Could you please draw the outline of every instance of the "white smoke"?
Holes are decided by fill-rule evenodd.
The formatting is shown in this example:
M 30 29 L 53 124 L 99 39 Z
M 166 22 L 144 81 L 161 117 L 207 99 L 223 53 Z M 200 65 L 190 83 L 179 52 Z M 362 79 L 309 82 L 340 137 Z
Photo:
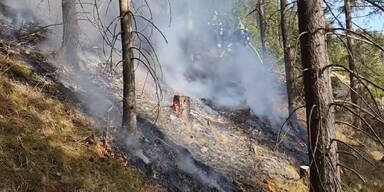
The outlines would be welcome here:
M 150 0 L 149 4 L 153 10 L 155 21 L 170 42 L 166 45 L 163 40 L 159 38 L 154 40 L 163 70 L 164 83 L 176 91 L 197 99 L 205 98 L 213 101 L 220 105 L 233 108 L 249 106 L 256 115 L 275 117 L 282 116 L 275 106 L 280 104 L 279 97 L 280 88 L 269 66 L 260 63 L 256 55 L 248 48 L 237 46 L 236 53 L 228 57 L 218 58 L 214 49 L 208 49 L 204 47 L 212 47 L 213 39 L 202 37 L 209 37 L 209 31 L 206 26 L 214 11 L 213 7 L 217 7 L 221 15 L 228 15 L 228 17 L 236 17 L 230 14 L 231 6 L 231 0 L 171 0 L 172 14 L 172 22 L 169 26 L 169 9 L 166 3 L 155 0 Z M 91 0 L 86 1 L 82 0 L 83 4 L 78 6 L 80 12 L 81 44 L 84 52 L 80 54 L 82 61 L 87 64 L 89 71 L 98 63 L 103 62 L 106 58 L 101 51 L 104 39 L 100 36 L 100 22 L 107 26 L 119 16 L 118 1 L 113 0 L 111 5 L 105 0 L 99 6 L 100 20 L 98 20 L 94 7 Z M 17 10 L 17 16 L 12 18 L 20 25 L 33 17 L 37 18 L 46 25 L 62 23 L 61 14 L 61 1 L 57 0 L 52 1 L 30 0 L 6 0 L 7 5 Z M 97 117 L 103 117 L 115 101 L 110 100 L 110 93 L 105 89 L 105 84 L 100 79 L 95 82 L 88 73 L 74 72 L 72 80 L 77 81 L 84 92 L 88 92 L 89 97 L 81 98 L 89 112 Z M 202 172 L 192 161 L 190 157 L 186 157 L 177 164 L 179 168 L 189 173 L 198 175 L 205 182 L 220 189 L 216 179 L 202 174 Z M 57 26 L 52 29 L 49 39 L 44 45 L 46 51 L 55 51 L 61 46 L 62 32 L 62 26 Z M 184 45 L 185 41 L 190 42 L 195 45 L 191 52 L 186 52 Z M 192 58 L 197 62 L 191 63 L 191 57 L 196 57 L 195 51 L 207 56 L 202 59 Z M 147 157 L 143 156 L 142 151 L 138 150 L 137 156 L 149 163 Z M 117 111 L 114 119 L 121 119 L 120 115 Z M 95 48 L 99 51 L 88 51 L 90 47 Z M 191 30 L 195 33 L 191 34 L 187 31 Z M 222 62 L 215 62 L 221 58 Z
M 120 109 L 116 109 L 120 104 L 117 100 L 116 96 L 106 90 L 111 87 L 107 79 L 100 78 L 96 72 L 109 57 L 111 48 L 106 45 L 101 35 L 102 27 L 106 26 L 119 17 L 118 1 L 114 1 L 110 4 L 101 0 L 96 9 L 93 0 L 82 0 L 76 1 L 78 14 L 78 22 L 80 29 L 80 41 L 78 45 L 80 48 L 78 54 L 83 71 L 78 71 L 72 70 L 58 58 L 54 57 L 50 58 L 52 63 L 57 65 L 59 69 L 55 76 L 60 79 L 64 85 L 79 92 L 78 98 L 82 103 L 85 111 L 100 120 L 109 120 L 115 126 L 119 126 L 121 121 L 120 113 Z M 62 4 L 61 0 L 48 1 L 34 0 L 5 0 L 4 4 L 7 6 L 7 17 L 14 26 L 21 28 L 25 23 L 34 22 L 42 26 L 50 26 L 46 41 L 41 42 L 37 47 L 40 50 L 47 53 L 57 52 L 61 47 L 63 35 L 62 16 Z M 121 47 L 118 42 L 114 45 L 117 50 Z M 114 52 L 114 59 L 121 60 Z M 120 22 L 115 22 L 112 26 L 118 26 Z M 119 34 L 119 26 L 115 32 Z M 113 38 L 111 34 L 106 38 Z
M 159 21 L 163 23 L 162 29 L 169 41 L 168 45 L 164 43 L 157 45 L 160 59 L 163 66 L 165 82 L 174 90 L 197 99 L 203 98 L 211 100 L 219 105 L 233 108 L 240 107 L 249 106 L 256 115 L 276 118 L 282 116 L 279 105 L 281 105 L 281 88 L 274 74 L 270 65 L 261 63 L 256 53 L 254 53 L 250 47 L 239 46 L 233 47 L 233 53 L 230 53 L 228 57 L 224 56 L 221 59 L 216 52 L 215 40 L 211 36 L 206 34 L 211 33 L 207 24 L 211 19 L 215 11 L 219 12 L 227 31 L 231 34 L 236 27 L 231 21 L 236 20 L 237 16 L 231 14 L 232 6 L 230 1 L 211 1 L 197 0 L 193 1 L 181 0 L 174 4 L 172 9 L 184 11 L 174 13 L 172 25 L 169 28 L 167 21 Z M 192 45 L 185 46 L 188 42 Z
M 211 35 L 207 24 L 211 19 L 214 11 L 219 12 L 228 33 L 232 33 L 236 23 L 232 22 L 238 15 L 231 14 L 232 6 L 232 0 L 219 1 L 215 0 L 196 0 L 192 1 L 186 0 L 171 0 L 171 12 L 166 2 L 150 0 L 149 4 L 152 9 L 152 16 L 170 43 L 166 44 L 162 39 L 155 39 L 157 50 L 163 69 L 164 82 L 176 91 L 197 99 L 209 99 L 219 105 L 233 108 L 249 106 L 257 116 L 281 117 L 280 107 L 281 103 L 281 88 L 269 65 L 261 63 L 257 56 L 251 49 L 240 46 L 233 47 L 234 51 L 229 57 L 218 58 L 215 49 L 215 42 Z M 83 52 L 83 61 L 92 61 L 93 64 L 103 62 L 109 54 L 108 47 L 105 56 L 100 52 L 103 47 L 103 40 L 100 34 L 101 24 L 107 26 L 118 17 L 118 1 L 114 1 L 110 4 L 106 1 L 99 1 L 98 14 L 91 0 L 82 0 L 78 6 L 79 12 L 79 22 L 81 30 L 81 46 L 98 48 L 98 53 Z M 36 17 L 47 25 L 61 23 L 61 1 L 19 0 L 7 0 L 6 5 L 18 10 L 16 19 L 20 24 Z M 53 27 L 53 32 L 49 42 L 44 46 L 51 50 L 57 50 L 61 43 L 61 36 L 62 26 Z M 149 18 L 149 12 L 140 11 L 147 9 L 142 9 L 137 12 Z M 137 0 L 135 8 L 140 7 L 144 4 Z M 172 22 L 169 26 L 169 13 L 172 13 Z M 186 42 L 192 44 L 189 49 L 185 47 Z M 144 22 L 138 18 L 136 22 Z M 117 26 L 119 31 L 118 22 L 114 22 Z M 201 59 L 195 59 L 200 55 Z M 119 42 L 115 44 L 119 47 Z

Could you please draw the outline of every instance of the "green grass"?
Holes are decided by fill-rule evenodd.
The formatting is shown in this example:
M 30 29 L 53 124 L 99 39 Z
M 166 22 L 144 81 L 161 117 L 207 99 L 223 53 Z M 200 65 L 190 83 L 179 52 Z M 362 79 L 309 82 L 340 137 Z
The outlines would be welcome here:
M 40 78 L 21 62 L 6 57 L 0 54 L 0 181 L 0 191 L 106 191 L 153 192 L 161 190 L 146 182 L 144 177 L 135 169 L 125 164 L 122 160 L 104 157 L 101 152 L 103 146 L 97 143 L 90 144 L 84 140 L 93 135 L 91 130 L 92 120 L 80 113 L 70 104 L 63 103 L 51 96 L 39 91 L 42 85 Z M 56 87 L 52 84 L 51 88 Z

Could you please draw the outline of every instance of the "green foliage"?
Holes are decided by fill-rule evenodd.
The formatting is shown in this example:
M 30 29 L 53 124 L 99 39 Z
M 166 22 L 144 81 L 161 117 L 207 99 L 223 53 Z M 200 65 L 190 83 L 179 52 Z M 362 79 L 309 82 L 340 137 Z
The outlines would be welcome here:
M 354 46 L 353 48 L 355 61 L 359 74 L 369 79 L 377 84 L 382 87 L 384 87 L 384 82 L 382 78 L 384 75 L 384 53 L 374 46 L 362 40 L 355 40 Z M 349 67 L 348 55 L 349 55 L 344 43 L 338 38 L 333 37 L 328 40 L 329 42 L 329 56 L 331 64 L 337 64 Z M 375 32 L 370 34 L 374 41 L 380 45 L 384 45 L 384 35 L 377 32 Z M 384 96 L 384 92 L 371 86 L 369 86 L 373 92 L 375 97 L 380 99 Z M 345 42 L 347 40 L 343 37 L 339 37 Z M 342 73 L 346 76 L 350 75 L 347 73 Z M 358 31 L 357 32 L 364 33 L 366 32 Z

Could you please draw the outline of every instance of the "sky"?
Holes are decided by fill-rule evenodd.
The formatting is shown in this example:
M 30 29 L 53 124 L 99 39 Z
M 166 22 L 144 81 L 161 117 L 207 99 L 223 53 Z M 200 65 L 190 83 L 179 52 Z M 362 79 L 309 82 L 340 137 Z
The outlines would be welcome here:
M 358 29 L 358 26 L 368 30 L 369 31 L 376 31 L 384 33 L 384 12 L 380 11 L 377 11 L 372 14 L 373 10 L 372 8 L 364 8 L 366 9 L 356 10 L 358 9 L 353 9 L 353 14 L 352 19 L 354 23 L 358 25 L 359 26 L 353 25 L 354 29 Z M 345 23 L 345 17 L 344 12 L 340 13 L 340 10 L 342 10 L 343 3 L 342 1 L 338 1 L 334 2 L 330 1 L 329 4 L 332 8 L 334 14 L 338 16 L 338 18 L 341 22 Z M 327 17 L 330 19 L 334 17 L 330 13 Z M 336 21 L 335 24 L 337 24 Z
M 360 11 L 359 13 L 354 15 L 355 18 L 354 19 L 357 24 L 361 27 L 371 30 L 377 31 L 384 32 L 384 14 L 383 12 L 373 15 L 369 16 L 365 18 L 359 16 L 363 16 L 369 14 L 369 12 L 367 11 Z

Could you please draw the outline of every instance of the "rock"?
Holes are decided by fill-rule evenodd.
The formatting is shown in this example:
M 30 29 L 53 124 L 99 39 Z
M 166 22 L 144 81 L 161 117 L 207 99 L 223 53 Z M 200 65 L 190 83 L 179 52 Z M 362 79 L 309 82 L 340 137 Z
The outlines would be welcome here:
M 202 153 L 204 153 L 208 152 L 209 149 L 206 147 L 202 147 L 201 150 Z

